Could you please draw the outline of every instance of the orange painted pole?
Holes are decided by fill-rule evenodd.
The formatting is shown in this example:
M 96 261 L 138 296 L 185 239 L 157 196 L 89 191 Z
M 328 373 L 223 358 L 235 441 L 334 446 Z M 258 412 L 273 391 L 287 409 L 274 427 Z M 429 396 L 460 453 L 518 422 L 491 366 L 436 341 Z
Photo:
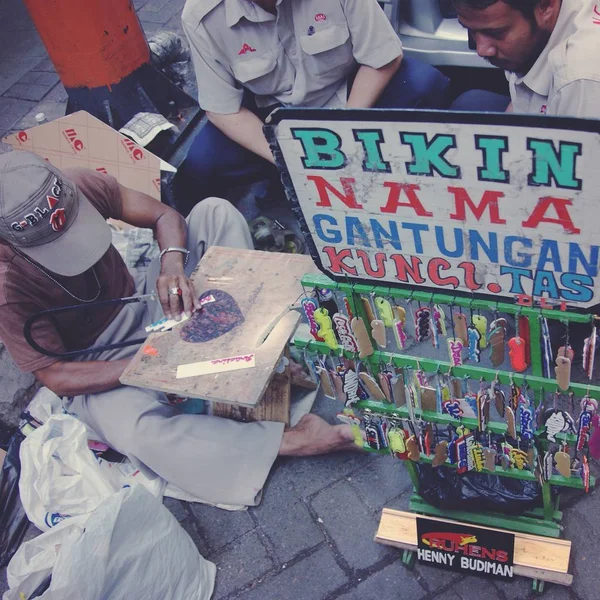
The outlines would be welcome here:
M 24 0 L 44 44 L 61 80 L 66 88 L 97 88 L 116 85 L 143 65 L 150 62 L 150 52 L 135 10 L 130 0 Z

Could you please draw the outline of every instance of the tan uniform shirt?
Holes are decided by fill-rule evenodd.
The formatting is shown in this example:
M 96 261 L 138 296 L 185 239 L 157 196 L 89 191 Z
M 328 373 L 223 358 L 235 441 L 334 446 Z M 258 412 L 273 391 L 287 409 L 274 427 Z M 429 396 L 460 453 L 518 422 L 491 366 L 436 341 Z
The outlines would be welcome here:
M 571 116 L 583 118 L 600 118 L 600 60 L 597 53 L 600 42 L 600 0 L 563 0 L 558 21 L 546 47 L 534 65 L 524 77 L 513 73 L 507 74 L 514 111 L 520 113 Z
M 200 106 L 205 110 L 221 114 L 237 113 L 241 107 L 244 87 L 257 95 L 257 106 L 268 106 L 279 102 L 285 105 L 323 107 L 344 107 L 347 97 L 347 77 L 358 64 L 379 68 L 402 55 L 402 46 L 388 19 L 375 0 L 278 0 L 276 17 L 249 0 L 188 0 L 182 16 L 184 30 L 189 41 L 198 84 Z

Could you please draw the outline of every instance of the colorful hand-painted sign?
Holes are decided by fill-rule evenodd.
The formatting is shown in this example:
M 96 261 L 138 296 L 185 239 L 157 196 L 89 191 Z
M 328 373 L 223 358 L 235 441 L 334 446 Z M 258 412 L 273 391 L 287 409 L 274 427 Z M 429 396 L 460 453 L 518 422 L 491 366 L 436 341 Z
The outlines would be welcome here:
M 600 121 L 497 114 L 474 114 L 419 111 L 345 111 L 310 109 L 283 109 L 275 112 L 265 128 L 290 198 L 300 209 L 303 228 L 316 263 L 327 275 L 338 281 L 368 281 L 380 285 L 420 287 L 442 292 L 494 295 L 526 302 L 585 308 L 600 302 L 598 217 L 600 202 Z

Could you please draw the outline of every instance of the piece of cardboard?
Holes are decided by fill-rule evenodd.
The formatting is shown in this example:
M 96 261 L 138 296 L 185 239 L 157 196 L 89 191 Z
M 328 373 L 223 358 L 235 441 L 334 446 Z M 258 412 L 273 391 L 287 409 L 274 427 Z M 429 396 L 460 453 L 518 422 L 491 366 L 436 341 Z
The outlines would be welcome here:
M 85 111 L 80 111 L 59 119 L 22 131 L 7 136 L 2 140 L 16 150 L 28 150 L 38 154 L 60 169 L 77 167 L 89 169 L 114 176 L 121 185 L 146 194 L 161 201 L 161 171 L 177 172 L 175 168 L 133 141 Z

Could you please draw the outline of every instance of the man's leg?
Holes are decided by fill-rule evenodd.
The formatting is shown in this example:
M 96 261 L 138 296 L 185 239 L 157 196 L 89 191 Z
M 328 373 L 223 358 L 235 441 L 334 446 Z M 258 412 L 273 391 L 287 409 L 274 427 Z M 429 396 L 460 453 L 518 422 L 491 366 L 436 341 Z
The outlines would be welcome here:
M 457 98 L 450 107 L 451 110 L 457 111 L 480 112 L 505 112 L 510 102 L 510 98 L 504 95 L 484 90 L 469 90 Z
M 377 102 L 376 108 L 412 108 L 435 109 L 447 109 L 450 103 L 449 89 L 450 85 L 450 80 L 434 67 L 428 64 L 412 58 L 404 57 L 400 67 Z

